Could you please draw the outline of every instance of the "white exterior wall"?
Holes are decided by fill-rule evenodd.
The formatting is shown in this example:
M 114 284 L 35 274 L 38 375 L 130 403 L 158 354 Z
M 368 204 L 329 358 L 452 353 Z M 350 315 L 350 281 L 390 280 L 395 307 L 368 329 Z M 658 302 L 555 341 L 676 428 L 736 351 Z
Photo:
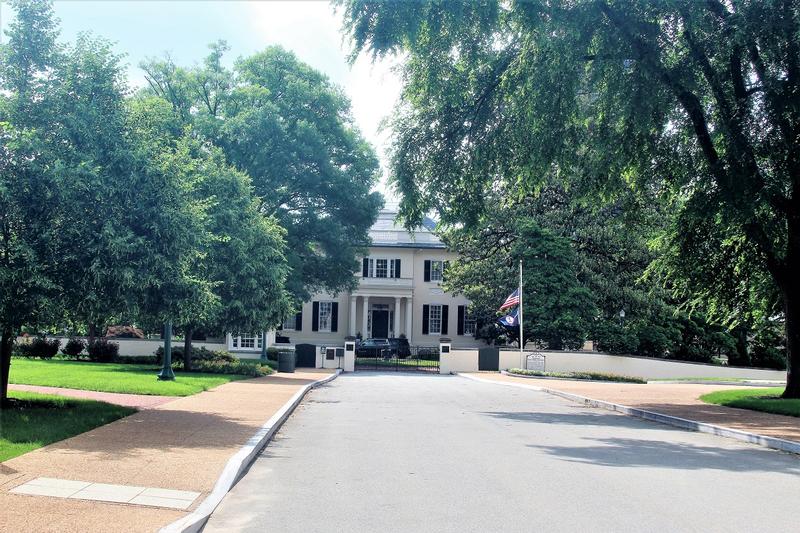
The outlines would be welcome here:
M 609 373 L 651 379 L 673 379 L 697 377 L 731 378 L 778 381 L 786 380 L 786 371 L 742 368 L 715 365 L 701 364 L 667 360 L 618 356 L 588 352 L 584 353 L 568 352 L 541 352 L 546 358 L 546 371 L 553 372 L 588 371 Z M 519 351 L 500 351 L 500 369 L 504 370 L 520 366 Z M 477 360 L 477 350 L 474 356 Z
M 451 350 L 450 354 L 440 354 L 440 374 L 447 374 L 461 372 L 478 372 L 478 352 L 475 350 Z

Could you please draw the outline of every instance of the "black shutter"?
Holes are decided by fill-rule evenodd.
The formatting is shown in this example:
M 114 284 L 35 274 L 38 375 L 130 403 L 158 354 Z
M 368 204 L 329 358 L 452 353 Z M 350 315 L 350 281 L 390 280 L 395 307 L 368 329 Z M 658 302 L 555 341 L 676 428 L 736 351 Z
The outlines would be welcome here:
M 424 279 L 425 283 L 430 281 L 431 267 L 431 261 L 429 260 L 425 260 L 424 263 Z
M 429 334 L 429 305 L 423 305 L 422 318 L 422 334 L 425 335 Z
M 401 274 L 401 260 L 399 259 L 395 259 L 395 269 L 394 267 L 395 278 L 399 278 L 401 277 L 400 272 Z
M 457 335 L 464 335 L 464 328 L 465 310 L 465 306 L 459 304 L 458 309 Z
M 299 312 L 295 314 L 295 330 L 298 331 L 302 331 L 302 311 Z
M 319 301 L 314 301 L 312 305 L 312 331 L 316 332 L 319 328 Z
M 337 332 L 338 326 L 338 302 L 332 302 L 331 321 L 331 332 Z
M 369 259 L 365 257 L 362 262 L 362 277 L 366 278 L 367 277 L 369 276 Z
M 441 335 L 448 335 L 448 305 L 442 305 L 441 321 Z

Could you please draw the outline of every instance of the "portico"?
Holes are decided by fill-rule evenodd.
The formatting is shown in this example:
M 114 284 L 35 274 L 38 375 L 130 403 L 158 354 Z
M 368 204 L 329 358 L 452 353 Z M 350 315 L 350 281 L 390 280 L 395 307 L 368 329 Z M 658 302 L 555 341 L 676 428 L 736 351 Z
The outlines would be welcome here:
M 349 304 L 350 312 L 348 333 L 353 337 L 360 333 L 363 338 L 375 337 L 387 338 L 404 336 L 410 340 L 412 329 L 413 297 L 410 290 L 401 293 L 391 292 L 371 291 L 367 293 L 358 291 L 351 294 Z

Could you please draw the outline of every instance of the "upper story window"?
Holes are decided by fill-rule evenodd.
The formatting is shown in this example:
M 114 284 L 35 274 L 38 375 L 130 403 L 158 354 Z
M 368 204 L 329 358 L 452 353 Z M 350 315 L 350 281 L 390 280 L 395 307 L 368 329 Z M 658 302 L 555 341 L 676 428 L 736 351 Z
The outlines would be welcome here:
M 291 331 L 295 330 L 296 324 L 296 317 L 297 316 L 293 315 L 289 317 L 288 317 L 284 320 L 282 325 L 281 330 L 286 331 Z
M 333 302 L 327 301 L 320 301 L 319 304 L 319 322 L 318 331 L 323 332 L 331 332 L 331 326 L 332 312 Z
M 364 258 L 362 268 L 362 277 L 369 278 L 399 278 L 401 270 L 401 259 L 377 258 Z
M 388 259 L 375 259 L 374 262 L 374 277 L 379 278 L 386 278 L 388 275 Z
M 429 282 L 439 282 L 443 281 L 444 275 L 447 265 L 447 261 L 441 260 L 425 260 L 424 265 L 424 281 Z

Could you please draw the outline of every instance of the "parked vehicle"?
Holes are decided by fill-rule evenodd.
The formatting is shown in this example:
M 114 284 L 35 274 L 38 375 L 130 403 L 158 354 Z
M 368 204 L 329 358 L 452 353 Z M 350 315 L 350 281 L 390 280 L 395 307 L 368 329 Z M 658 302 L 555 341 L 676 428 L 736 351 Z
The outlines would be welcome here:
M 408 357 L 411 353 L 411 349 L 408 340 L 405 338 L 389 338 L 388 341 L 392 350 L 392 354 L 400 358 L 404 358 Z
M 361 342 L 356 348 L 356 357 L 381 357 L 391 352 L 391 345 L 388 339 L 382 338 L 370 338 Z

